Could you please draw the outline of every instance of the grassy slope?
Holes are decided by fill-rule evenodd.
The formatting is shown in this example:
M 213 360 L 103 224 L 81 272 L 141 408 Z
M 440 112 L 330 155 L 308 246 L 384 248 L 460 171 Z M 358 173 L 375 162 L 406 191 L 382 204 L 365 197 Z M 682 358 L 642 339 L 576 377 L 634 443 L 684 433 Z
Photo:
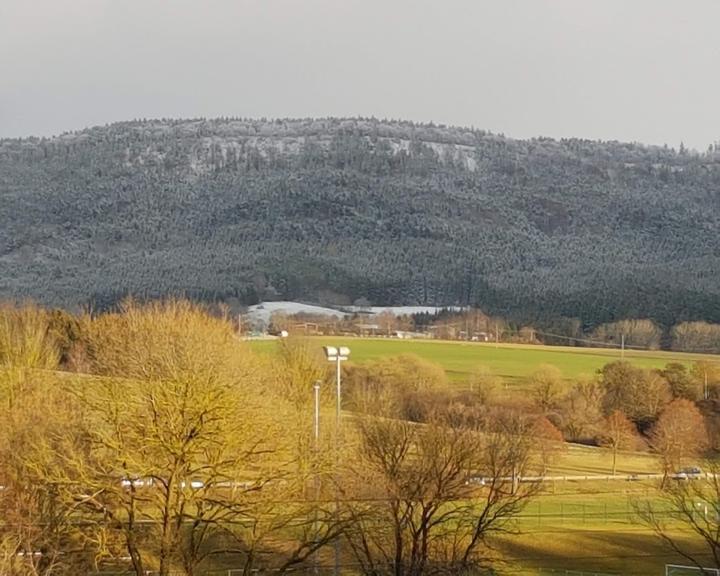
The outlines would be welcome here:
M 529 505 L 516 526 L 521 534 L 502 537 L 498 547 L 509 563 L 503 571 L 509 574 L 539 574 L 536 569 L 559 570 L 581 570 L 620 574 L 662 574 L 666 563 L 688 563 L 664 547 L 648 528 L 640 524 L 633 512 L 633 502 L 652 497 L 656 488 L 655 481 L 628 482 L 622 480 L 584 481 L 558 481 L 548 484 L 543 494 Z M 455 342 L 312 337 L 319 347 L 326 344 L 350 346 L 352 362 L 363 362 L 382 357 L 411 353 L 442 365 L 453 380 L 461 384 L 476 365 L 485 365 L 509 382 L 512 388 L 521 390 L 526 377 L 542 364 L 553 364 L 569 379 L 582 374 L 591 374 L 607 363 L 620 358 L 619 351 L 600 349 Z M 570 445 L 547 472 L 552 475 L 610 474 L 609 454 L 603 449 Z M 720 361 L 717 356 L 654 351 L 649 352 L 627 351 L 624 359 L 643 367 L 661 367 L 672 361 L 691 363 L 698 360 Z M 657 461 L 652 454 L 627 452 L 618 455 L 618 474 L 659 472 Z M 271 352 L 277 344 L 273 341 L 259 341 L 252 344 L 257 350 Z

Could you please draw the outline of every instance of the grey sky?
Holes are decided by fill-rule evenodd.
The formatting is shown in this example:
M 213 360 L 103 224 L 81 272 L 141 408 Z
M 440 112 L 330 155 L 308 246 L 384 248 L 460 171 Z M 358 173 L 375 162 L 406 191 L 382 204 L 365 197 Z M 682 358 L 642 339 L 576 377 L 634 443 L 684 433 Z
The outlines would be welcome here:
M 0 136 L 46 135 L 115 121 L 144 117 L 242 116 L 249 117 L 371 116 L 475 126 L 516 137 L 571 136 L 687 145 L 703 150 L 720 136 L 720 0 L 79 0 L 0 0 Z

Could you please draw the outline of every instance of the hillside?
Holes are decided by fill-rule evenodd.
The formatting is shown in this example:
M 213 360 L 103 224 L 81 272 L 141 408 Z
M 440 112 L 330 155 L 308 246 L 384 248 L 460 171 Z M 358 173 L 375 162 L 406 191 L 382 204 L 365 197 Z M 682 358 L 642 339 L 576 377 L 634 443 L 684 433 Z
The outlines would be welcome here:
M 32 298 L 49 305 L 106 307 L 128 293 L 150 297 L 179 293 L 200 299 L 248 303 L 277 298 L 344 304 L 363 298 L 374 304 L 476 304 L 486 310 L 526 319 L 553 316 L 580 317 L 587 326 L 621 317 L 651 317 L 667 325 L 686 318 L 720 321 L 720 148 L 703 154 L 632 144 L 578 140 L 516 140 L 475 130 L 362 119 L 283 120 L 279 121 L 222 119 L 140 121 L 116 124 L 46 139 L 0 140 L 0 298 Z

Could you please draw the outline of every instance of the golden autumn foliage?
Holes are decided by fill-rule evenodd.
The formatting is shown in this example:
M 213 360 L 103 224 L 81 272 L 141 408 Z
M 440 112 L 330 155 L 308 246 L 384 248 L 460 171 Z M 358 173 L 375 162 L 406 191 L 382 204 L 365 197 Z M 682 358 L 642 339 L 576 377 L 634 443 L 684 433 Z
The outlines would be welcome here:
M 298 446 L 296 440 L 309 430 L 305 405 L 300 389 L 308 368 L 295 355 L 282 366 L 294 375 L 295 394 L 235 336 L 230 324 L 183 300 L 146 304 L 126 302 L 118 312 L 80 318 L 80 337 L 73 350 L 71 364 L 83 373 L 56 373 L 58 354 L 46 314 L 35 308 L 8 308 L 1 319 L 0 396 L 4 426 L 0 432 L 0 472 L 4 489 L 0 495 L 5 517 L 24 520 L 0 531 L 1 556 L 8 560 L 0 569 L 3 574 L 67 575 L 128 556 L 132 570 L 139 575 L 151 569 L 162 575 L 179 570 L 195 575 L 217 552 L 231 549 L 234 562 L 248 569 L 272 551 L 272 564 L 286 568 L 305 561 L 315 549 L 338 535 L 335 518 L 304 497 L 308 476 L 326 471 L 310 465 L 302 478 L 296 473 L 298 461 L 311 461 L 310 446 Z M 312 517 L 311 529 L 288 533 L 287 524 Z M 278 533 L 283 534 L 284 548 L 276 549 Z

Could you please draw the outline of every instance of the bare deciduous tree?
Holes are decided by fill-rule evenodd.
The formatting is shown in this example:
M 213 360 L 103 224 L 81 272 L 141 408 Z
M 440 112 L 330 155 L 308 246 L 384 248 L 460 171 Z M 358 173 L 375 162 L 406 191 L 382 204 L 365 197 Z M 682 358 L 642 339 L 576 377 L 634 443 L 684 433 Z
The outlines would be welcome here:
M 560 455 L 565 449 L 565 444 L 563 435 L 548 418 L 542 416 L 535 421 L 533 433 L 536 440 L 534 444 L 534 451 L 540 463 L 541 470 L 541 474 L 545 475 L 549 466 L 555 463 Z
M 491 535 L 509 529 L 509 522 L 538 489 L 534 484 L 515 485 L 512 479 L 523 472 L 530 461 L 530 441 L 516 436 L 517 428 L 510 422 L 500 422 L 494 431 L 484 434 L 470 428 L 449 425 L 447 421 L 437 417 L 427 424 L 420 425 L 398 420 L 378 418 L 359 420 L 360 452 L 359 463 L 363 469 L 364 488 L 356 487 L 353 502 L 347 504 L 352 522 L 346 538 L 364 574 L 385 574 L 417 576 L 445 571 L 468 570 L 485 565 L 490 559 L 486 545 Z
M 651 445 L 661 458 L 663 466 L 663 485 L 665 485 L 669 473 L 679 467 L 689 458 L 696 457 L 707 447 L 708 439 L 703 417 L 699 410 L 691 401 L 684 399 L 676 399 L 670 403 L 660 415 L 650 434 Z
M 481 405 L 487 405 L 491 404 L 498 392 L 502 386 L 502 378 L 496 375 L 486 366 L 481 365 L 475 367 L 471 373 L 468 381 L 471 393 Z
M 550 365 L 542 365 L 529 376 L 529 384 L 532 388 L 534 401 L 538 408 L 546 415 L 557 409 L 564 390 L 563 380 L 561 371 L 557 367 Z
M 603 418 L 602 410 L 603 390 L 596 377 L 582 377 L 575 383 L 563 402 L 561 412 L 561 426 L 567 439 L 575 441 L 582 440 L 587 440 L 595 437 Z
M 703 572 L 702 568 L 720 568 L 720 469 L 715 462 L 705 462 L 705 472 L 698 477 L 666 484 L 659 498 L 635 504 L 641 518 L 669 548 L 684 558 Z M 699 539 L 703 546 L 701 551 L 693 543 Z
M 417 421 L 422 420 L 428 416 L 428 404 L 424 398 L 448 390 L 448 379 L 443 367 L 411 354 L 406 354 L 396 357 L 379 359 L 371 363 L 353 366 L 347 369 L 346 388 L 349 404 L 356 409 L 372 414 L 394 415 Z
M 638 438 L 637 430 L 632 422 L 619 410 L 614 410 L 604 421 L 603 430 L 598 438 L 600 445 L 609 448 L 612 454 L 612 474 L 616 475 L 617 454 L 619 450 L 627 449 L 631 449 L 636 445 Z

